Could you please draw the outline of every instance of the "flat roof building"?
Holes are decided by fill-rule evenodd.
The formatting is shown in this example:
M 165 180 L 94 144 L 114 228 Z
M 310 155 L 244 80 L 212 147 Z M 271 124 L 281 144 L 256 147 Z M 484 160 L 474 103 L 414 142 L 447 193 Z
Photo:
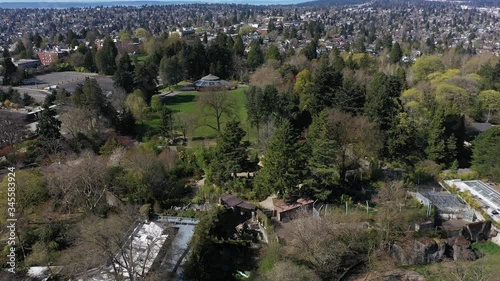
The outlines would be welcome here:
M 486 203 L 493 209 L 500 209 L 500 192 L 494 189 L 489 185 L 481 181 L 477 180 L 466 181 L 458 180 L 448 180 L 444 182 L 450 186 L 454 186 L 463 192 L 468 191 L 473 195 L 478 197 L 485 203 Z
M 36 68 L 40 65 L 40 61 L 36 59 L 14 59 L 12 60 L 13 64 L 17 67 L 30 68 Z
M 426 206 L 434 206 L 439 214 L 442 218 L 455 219 L 465 219 L 473 222 L 476 218 L 475 217 L 474 210 L 468 206 L 466 202 L 465 202 L 456 195 L 448 193 L 438 192 L 417 192 L 416 196 L 419 201 Z

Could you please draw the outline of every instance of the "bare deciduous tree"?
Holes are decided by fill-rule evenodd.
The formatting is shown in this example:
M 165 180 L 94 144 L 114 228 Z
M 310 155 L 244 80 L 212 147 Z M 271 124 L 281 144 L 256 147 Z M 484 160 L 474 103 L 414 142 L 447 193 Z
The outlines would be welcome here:
M 94 118 L 93 114 L 89 110 L 82 108 L 70 108 L 65 112 L 61 114 L 59 120 L 61 121 L 62 125 L 61 131 L 70 135 L 71 137 L 76 138 L 79 133 L 87 135 L 94 130 L 94 121 L 93 123 Z
M 361 264 L 369 261 L 368 257 L 375 245 L 370 243 L 368 236 L 368 230 L 364 228 L 362 223 L 356 223 L 352 221 L 348 223 L 340 223 L 336 216 L 328 214 L 321 219 L 312 219 L 308 217 L 297 219 L 292 222 L 293 226 L 292 234 L 293 238 L 290 244 L 293 247 L 292 256 L 297 259 L 315 272 L 318 276 L 324 280 L 339 280 L 354 267 Z
M 415 222 L 423 218 L 418 217 L 423 214 L 417 209 L 409 208 L 407 205 L 407 193 L 401 182 L 392 182 L 388 183 L 384 183 L 379 189 L 378 192 L 373 201 L 380 206 L 376 218 L 379 228 L 381 236 L 381 248 L 387 247 L 391 241 L 400 236 L 411 228 Z
M 175 129 L 180 131 L 182 134 L 184 139 L 186 139 L 191 132 L 194 126 L 195 121 L 194 117 L 184 112 L 179 112 L 174 115 L 174 125 Z
M 453 263 L 452 267 L 447 269 L 444 273 L 444 277 L 443 279 L 451 281 L 479 281 L 494 280 L 487 273 L 483 265 L 476 266 L 472 266 L 461 263 Z
M 270 65 L 266 64 L 258 68 L 252 75 L 250 81 L 250 85 L 253 86 L 264 88 L 267 86 L 273 86 L 279 90 L 283 90 L 285 83 L 282 78 L 280 73 Z
M 105 200 L 105 193 L 109 185 L 109 176 L 106 165 L 107 161 L 98 156 L 96 156 L 91 153 L 88 153 L 80 159 L 62 164 L 54 164 L 56 171 L 48 175 L 49 191 L 53 197 L 57 200 L 59 205 L 69 213 L 79 207 L 83 207 L 93 212 L 99 204 L 103 204 Z
M 216 91 L 214 92 L 208 92 L 201 94 L 198 98 L 197 103 L 200 110 L 200 114 L 198 118 L 199 126 L 206 126 L 211 128 L 220 133 L 222 124 L 223 118 L 228 118 L 234 116 L 236 111 L 236 103 L 234 99 L 228 92 L 224 91 Z M 215 118 L 215 126 L 213 122 Z
M 4 145 L 11 145 L 20 140 L 28 133 L 21 117 L 17 115 L 10 114 L 6 114 L 2 113 L 0 116 L 0 147 Z

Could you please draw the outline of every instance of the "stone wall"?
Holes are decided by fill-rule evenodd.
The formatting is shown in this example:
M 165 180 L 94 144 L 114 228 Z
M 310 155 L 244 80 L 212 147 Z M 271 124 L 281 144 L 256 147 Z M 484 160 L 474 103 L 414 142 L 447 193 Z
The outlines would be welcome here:
M 391 245 L 390 254 L 399 264 L 404 265 L 429 264 L 439 262 L 443 260 L 466 261 L 476 260 L 484 255 L 479 251 L 471 248 L 471 242 L 462 236 L 459 236 L 448 239 L 435 239 L 426 237 L 402 242 L 396 242 Z
M 486 222 L 481 222 L 471 223 L 467 225 L 460 231 L 460 235 L 464 237 L 468 240 L 472 242 L 483 241 L 488 240 L 491 236 L 492 224 L 488 221 L 484 221 Z

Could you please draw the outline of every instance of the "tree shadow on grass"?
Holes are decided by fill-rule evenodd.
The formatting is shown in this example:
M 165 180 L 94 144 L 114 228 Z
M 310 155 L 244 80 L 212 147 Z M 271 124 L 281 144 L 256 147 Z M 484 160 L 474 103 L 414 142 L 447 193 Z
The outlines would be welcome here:
M 215 134 L 214 136 L 210 136 L 202 137 L 194 136 L 190 139 L 193 141 L 201 141 L 205 140 L 209 141 L 217 139 L 216 138 Z
M 196 95 L 177 95 L 175 96 L 168 96 L 163 99 L 163 103 L 166 105 L 173 105 L 183 103 L 189 103 L 194 101 L 196 97 Z

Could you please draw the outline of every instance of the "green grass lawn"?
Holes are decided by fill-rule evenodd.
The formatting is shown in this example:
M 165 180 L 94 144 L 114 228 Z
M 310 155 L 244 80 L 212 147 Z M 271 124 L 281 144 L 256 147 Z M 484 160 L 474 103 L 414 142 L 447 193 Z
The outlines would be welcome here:
M 135 55 L 131 55 L 130 58 L 133 64 L 134 64 L 135 61 L 140 62 L 142 62 L 146 60 L 148 56 L 145 54 L 133 54 Z
M 163 98 L 164 104 L 174 111 L 177 112 L 184 112 L 193 116 L 196 116 L 200 109 L 198 107 L 196 103 L 197 97 L 206 93 L 193 91 L 195 92 L 187 92 L 181 93 L 175 96 Z M 236 100 L 236 110 L 235 114 L 232 118 L 240 121 L 241 126 L 247 133 L 245 140 L 254 141 L 256 134 L 255 129 L 251 128 L 247 122 L 247 114 L 245 104 L 245 94 L 244 96 L 245 89 L 240 88 L 235 90 L 229 91 L 229 94 Z M 216 137 L 216 131 L 208 126 L 204 126 L 195 128 L 189 138 L 193 140 L 191 145 L 197 145 L 209 142 L 208 143 Z M 160 122 L 160 115 L 157 113 L 151 113 L 146 120 L 144 120 L 145 125 L 153 128 L 158 126 Z M 215 118 L 207 121 L 216 126 Z M 223 124 L 231 119 L 230 118 L 223 118 Z

